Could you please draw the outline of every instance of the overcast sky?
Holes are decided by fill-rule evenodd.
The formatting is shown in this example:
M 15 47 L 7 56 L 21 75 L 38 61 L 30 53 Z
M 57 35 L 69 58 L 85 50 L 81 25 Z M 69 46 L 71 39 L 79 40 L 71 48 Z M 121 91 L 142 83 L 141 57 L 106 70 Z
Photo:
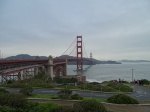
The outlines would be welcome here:
M 110 60 L 133 59 L 143 59 L 150 60 L 150 0 L 0 0 L 0 49 L 4 57 L 20 54 L 24 54 L 48 56 L 50 55 L 55 56 L 60 56 L 69 46 L 78 35 L 82 35 L 84 42 L 85 49 L 88 55 L 92 52 L 94 58 L 102 60 Z

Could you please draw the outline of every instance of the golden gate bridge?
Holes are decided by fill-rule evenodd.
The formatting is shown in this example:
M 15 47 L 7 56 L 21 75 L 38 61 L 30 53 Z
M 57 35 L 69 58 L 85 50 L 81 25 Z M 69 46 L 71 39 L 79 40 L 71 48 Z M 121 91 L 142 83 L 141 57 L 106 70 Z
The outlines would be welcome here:
M 76 42 L 76 44 L 72 51 L 68 54 L 71 55 L 74 51 L 76 52 L 76 56 L 72 58 L 61 58 L 55 57 L 57 58 L 53 58 L 50 55 L 48 59 L 40 59 L 37 57 L 36 59 L 32 60 L 4 60 L 6 59 L 0 60 L 0 70 L 1 82 L 7 81 L 8 79 L 10 80 L 16 76 L 18 81 L 25 79 L 23 78 L 22 77 L 22 73 L 25 74 L 27 79 L 30 75 L 32 71 L 32 76 L 37 74 L 38 72 L 42 70 L 43 66 L 45 69 L 46 75 L 51 77 L 53 80 L 53 77 L 60 76 L 67 76 L 67 62 L 76 62 L 76 72 L 78 73 L 82 73 L 87 70 L 93 65 L 92 60 L 92 53 L 90 53 L 90 57 L 91 58 L 85 57 L 87 58 L 83 57 L 83 48 L 85 49 L 83 41 L 82 36 L 77 36 L 73 42 L 68 48 L 62 55 L 63 55 L 70 49 L 74 42 Z M 83 71 L 83 61 L 89 61 L 91 65 L 86 68 Z M 85 51 L 86 56 L 87 56 L 86 52 Z M 29 73 L 30 71 L 30 74 Z

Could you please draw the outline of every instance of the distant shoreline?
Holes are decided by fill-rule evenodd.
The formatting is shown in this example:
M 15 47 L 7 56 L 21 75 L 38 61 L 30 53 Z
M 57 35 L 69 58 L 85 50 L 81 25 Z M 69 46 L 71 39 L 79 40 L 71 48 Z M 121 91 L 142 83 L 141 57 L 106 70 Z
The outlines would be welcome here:
M 131 62 L 137 63 L 146 62 L 150 62 L 149 60 L 122 60 L 118 62 L 125 63 L 123 62 L 133 63 Z

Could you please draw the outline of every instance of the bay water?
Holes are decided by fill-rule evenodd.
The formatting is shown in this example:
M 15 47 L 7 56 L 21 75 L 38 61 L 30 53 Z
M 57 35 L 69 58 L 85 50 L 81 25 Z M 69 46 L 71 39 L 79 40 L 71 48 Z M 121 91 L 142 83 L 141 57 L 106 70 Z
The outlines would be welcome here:
M 114 64 L 102 64 L 94 65 L 91 67 L 86 71 L 83 74 L 81 74 L 86 76 L 86 80 L 90 82 L 96 81 L 94 82 L 100 82 L 114 80 L 119 80 L 119 77 L 122 81 L 123 80 L 131 82 L 132 80 L 132 68 L 133 70 L 133 79 L 138 80 L 145 79 L 150 80 L 150 62 L 138 62 L 140 63 L 135 62 L 134 63 L 130 63 Z M 68 69 L 67 71 L 68 75 L 74 75 L 78 74 L 74 71 L 76 69 L 76 65 L 67 65 Z M 84 70 L 87 66 L 88 68 L 88 65 L 84 65 Z
M 132 69 L 134 69 L 133 72 L 133 79 L 138 80 L 145 79 L 150 80 L 150 62 L 143 62 L 137 63 L 138 62 L 134 63 L 130 63 L 114 64 L 99 64 L 91 66 L 88 70 L 83 73 L 84 74 L 81 74 L 86 76 L 86 80 L 90 82 L 100 82 L 114 80 L 119 80 L 119 77 L 122 81 L 123 80 L 131 82 L 132 80 Z M 76 67 L 76 65 L 67 65 L 67 74 L 70 75 L 77 75 L 76 71 L 75 73 Z M 88 65 L 84 65 L 83 68 L 85 69 L 90 66 Z M 1 76 L 0 78 L 0 83 L 1 81 Z

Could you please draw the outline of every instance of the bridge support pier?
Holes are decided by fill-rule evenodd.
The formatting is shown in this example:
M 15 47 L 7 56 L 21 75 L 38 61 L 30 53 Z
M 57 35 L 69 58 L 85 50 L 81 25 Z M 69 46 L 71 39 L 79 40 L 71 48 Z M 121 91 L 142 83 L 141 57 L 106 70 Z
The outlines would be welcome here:
M 21 72 L 18 72 L 18 81 L 21 81 Z
M 42 67 L 36 67 L 38 68 L 34 68 L 34 75 L 36 75 L 41 72 L 42 72 Z
M 39 68 L 37 67 L 35 68 L 34 69 L 34 75 L 37 75 L 39 71 Z
M 53 72 L 53 60 L 52 56 L 49 56 L 48 63 L 49 64 L 45 67 L 46 69 L 46 75 L 51 77 L 52 81 L 54 77 Z

